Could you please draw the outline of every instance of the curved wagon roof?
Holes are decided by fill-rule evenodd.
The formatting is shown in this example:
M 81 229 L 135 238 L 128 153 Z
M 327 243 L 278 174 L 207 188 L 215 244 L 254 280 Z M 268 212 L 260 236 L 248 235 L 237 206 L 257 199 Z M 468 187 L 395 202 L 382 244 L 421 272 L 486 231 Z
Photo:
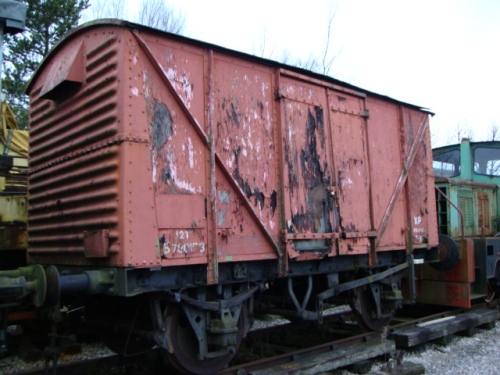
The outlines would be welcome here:
M 277 68 L 283 68 L 332 84 L 338 85 L 358 92 L 364 94 L 403 105 L 407 107 L 423 111 L 429 113 L 432 117 L 434 114 L 430 109 L 398 100 L 345 82 L 332 77 L 313 72 L 309 70 L 289 65 L 272 60 L 263 58 L 210 43 L 163 31 L 127 21 L 116 19 L 100 19 L 82 24 L 65 35 L 52 49 L 49 53 L 42 61 L 27 86 L 26 91 L 28 94 L 32 88 L 32 82 L 35 80 L 41 69 L 62 46 L 69 40 L 90 29 L 105 26 L 113 26 L 157 33 L 186 44 L 205 48 L 225 54 L 243 58 L 248 61 L 252 61 L 269 66 Z

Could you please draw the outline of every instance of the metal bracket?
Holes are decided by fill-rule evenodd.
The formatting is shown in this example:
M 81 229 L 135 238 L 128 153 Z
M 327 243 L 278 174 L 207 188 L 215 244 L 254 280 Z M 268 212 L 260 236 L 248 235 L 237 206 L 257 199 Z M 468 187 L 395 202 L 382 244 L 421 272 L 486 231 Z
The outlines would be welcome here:
M 323 302 L 327 299 L 346 291 L 362 286 L 376 282 L 380 281 L 409 267 L 409 261 L 398 265 L 380 273 L 338 285 L 332 287 L 316 295 L 317 311 L 318 315 L 318 319 L 321 323 L 322 320 L 323 308 Z
M 154 329 L 154 339 L 157 345 L 163 349 L 167 350 L 169 353 L 173 353 L 173 348 L 168 336 L 166 332 L 167 323 L 161 307 L 160 302 L 164 296 L 156 295 L 149 298 L 150 311 Z
M 242 304 L 229 308 L 223 309 L 218 312 L 211 312 L 204 311 L 190 305 L 183 303 L 182 307 L 187 318 L 195 334 L 198 341 L 198 360 L 204 360 L 219 357 L 234 352 L 239 330 L 237 324 L 242 308 Z M 221 348 L 221 350 L 209 351 L 209 345 Z M 218 315 L 212 319 L 211 314 Z
M 310 274 L 308 277 L 308 287 L 305 295 L 303 299 L 302 304 L 299 303 L 295 294 L 293 290 L 293 281 L 292 277 L 288 278 L 288 292 L 297 310 L 298 315 L 305 320 L 315 320 L 317 315 L 313 312 L 305 310 L 311 296 L 312 288 L 312 277 Z

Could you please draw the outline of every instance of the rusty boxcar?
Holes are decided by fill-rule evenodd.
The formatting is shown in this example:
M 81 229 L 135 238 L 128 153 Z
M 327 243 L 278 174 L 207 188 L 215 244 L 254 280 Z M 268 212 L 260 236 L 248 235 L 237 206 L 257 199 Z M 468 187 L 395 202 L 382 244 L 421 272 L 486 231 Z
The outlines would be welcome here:
M 248 329 L 255 307 L 307 319 L 321 320 L 324 302 L 349 301 L 364 326 L 376 330 L 387 324 L 394 309 L 402 303 L 401 280 L 409 275 L 409 298 L 414 298 L 413 265 L 438 245 L 428 110 L 402 102 L 315 73 L 126 22 L 108 21 L 83 25 L 64 38 L 45 59 L 28 86 L 30 98 L 29 263 L 34 265 L 9 274 L 10 282 L 4 281 L 4 289 L 15 289 L 26 279 L 35 304 L 58 307 L 64 296 L 81 292 L 89 320 L 108 320 L 114 332 L 106 336 L 111 347 L 124 354 L 159 344 L 180 370 L 197 373 L 212 373 L 228 363 Z

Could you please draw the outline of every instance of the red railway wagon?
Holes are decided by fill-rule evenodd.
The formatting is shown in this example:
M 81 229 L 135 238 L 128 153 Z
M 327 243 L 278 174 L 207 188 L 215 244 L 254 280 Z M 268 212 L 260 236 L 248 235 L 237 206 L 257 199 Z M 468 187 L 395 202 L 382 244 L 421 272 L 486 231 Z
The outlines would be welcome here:
M 410 298 L 414 298 L 413 263 L 422 261 L 438 244 L 428 110 L 383 96 L 322 75 L 130 23 L 110 20 L 81 26 L 64 38 L 45 59 L 27 87 L 30 98 L 29 262 L 32 266 L 9 275 L 37 281 L 28 285 L 36 305 L 60 306 L 63 297 L 82 293 L 88 319 L 113 326 L 113 334 L 106 335 L 109 346 L 124 354 L 157 344 L 185 372 L 212 373 L 229 362 L 247 332 L 255 308 L 321 321 L 324 302 L 349 302 L 365 327 L 376 330 L 386 325 L 403 299 L 401 280 L 408 277 Z

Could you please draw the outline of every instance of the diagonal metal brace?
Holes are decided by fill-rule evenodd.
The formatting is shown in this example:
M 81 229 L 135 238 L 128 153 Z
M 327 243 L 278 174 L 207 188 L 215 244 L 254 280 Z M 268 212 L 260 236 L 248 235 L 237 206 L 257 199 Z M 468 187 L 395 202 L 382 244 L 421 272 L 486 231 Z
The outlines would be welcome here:
M 420 144 L 424 138 L 426 130 L 428 126 L 428 119 L 427 117 L 422 120 L 419 126 L 416 138 L 414 140 L 411 146 L 409 154 L 404 164 L 397 184 L 391 197 L 389 204 L 386 209 L 385 213 L 379 227 L 375 244 L 375 250 L 376 250 L 387 227 L 395 207 L 395 205 L 407 179 L 409 170 L 413 163 Z
M 382 280 L 407 268 L 410 266 L 410 262 L 405 262 L 396 266 L 379 273 L 366 277 L 341 284 L 328 289 L 316 295 L 317 309 L 318 316 L 318 320 L 321 324 L 323 316 L 323 302 L 327 299 L 346 291 L 362 286 Z

